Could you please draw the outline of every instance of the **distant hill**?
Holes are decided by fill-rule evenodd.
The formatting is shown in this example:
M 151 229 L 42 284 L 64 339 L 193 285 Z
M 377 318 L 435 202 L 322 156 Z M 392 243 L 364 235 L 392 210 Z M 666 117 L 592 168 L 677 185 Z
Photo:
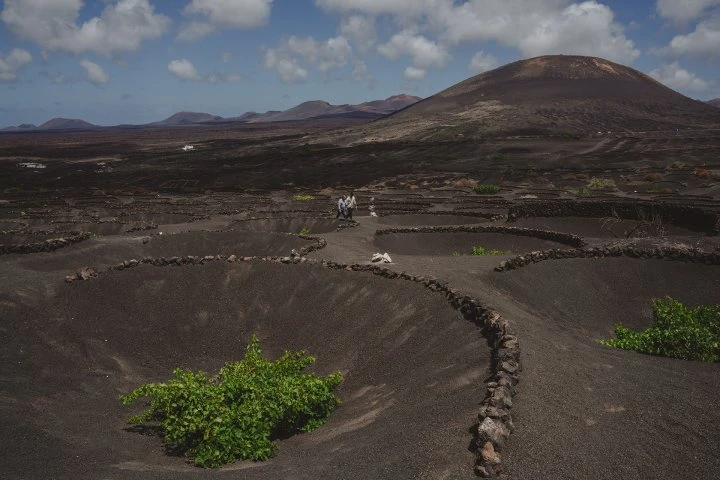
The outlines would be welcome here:
M 32 130 L 37 128 L 37 126 L 33 124 L 20 124 L 22 125 L 6 127 L 2 129 L 0 129 L 0 131 L 17 131 L 28 130 Z
M 717 99 L 710 100 L 705 103 L 707 103 L 715 107 L 720 107 L 720 98 L 715 98 Z
M 99 127 L 95 125 L 80 119 L 54 118 L 36 127 L 37 130 L 59 130 L 82 129 L 94 129 Z
M 161 121 L 151 123 L 150 125 L 166 126 L 181 125 L 186 125 L 222 120 L 223 118 L 219 116 L 206 113 L 192 112 L 185 111 L 176 113 Z
M 306 120 L 316 118 L 361 118 L 374 119 L 384 116 L 418 102 L 422 98 L 403 94 L 402 95 L 392 96 L 386 99 L 367 102 L 355 105 L 350 104 L 338 105 L 333 105 L 325 101 L 317 100 L 305 102 L 284 111 L 271 111 L 264 113 L 249 112 L 239 117 L 234 117 L 234 119 L 253 123 Z
M 329 140 L 347 144 L 360 142 L 405 139 L 413 141 L 442 141 L 463 138 L 468 139 L 495 136 L 529 135 L 558 136 L 614 131 L 640 131 L 699 127 L 720 124 L 720 111 L 704 103 L 685 97 L 637 70 L 596 57 L 556 55 L 539 57 L 515 62 L 470 78 L 432 96 L 377 121 L 357 127 L 344 137 Z
M 241 122 L 246 123 L 259 123 L 310 120 L 315 119 L 338 119 L 373 120 L 407 107 L 419 101 L 420 97 L 403 94 L 384 99 L 367 102 L 356 105 L 333 105 L 325 101 L 317 100 L 302 103 L 285 111 L 247 112 L 239 116 L 224 118 L 220 116 L 207 113 L 182 111 L 174 114 L 163 120 L 141 125 L 118 125 L 117 127 L 129 128 L 156 127 L 163 126 L 167 127 L 187 125 Z M 113 127 L 102 127 L 77 119 L 55 118 L 38 126 L 26 124 L 4 128 L 0 131 L 80 129 L 111 128 Z

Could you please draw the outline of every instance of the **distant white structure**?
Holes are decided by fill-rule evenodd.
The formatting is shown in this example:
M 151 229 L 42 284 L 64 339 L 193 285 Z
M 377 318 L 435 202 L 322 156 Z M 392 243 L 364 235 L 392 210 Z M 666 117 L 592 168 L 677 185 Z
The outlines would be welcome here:
M 187 152 L 188 151 L 194 150 L 194 146 L 188 144 L 183 147 L 182 150 Z

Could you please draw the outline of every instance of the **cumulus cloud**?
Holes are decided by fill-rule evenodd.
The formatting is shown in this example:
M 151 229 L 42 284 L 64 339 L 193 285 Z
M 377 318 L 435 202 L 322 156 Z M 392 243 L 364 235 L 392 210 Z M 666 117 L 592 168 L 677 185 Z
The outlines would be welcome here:
M 353 69 L 351 75 L 352 79 L 358 82 L 364 83 L 370 88 L 374 88 L 375 84 L 375 80 L 369 70 L 366 62 L 362 60 L 355 60 L 353 63 Z
M 352 60 L 353 51 L 347 38 L 341 35 L 322 42 L 310 37 L 298 37 L 292 36 L 282 41 L 277 48 L 266 48 L 263 57 L 263 67 L 269 70 L 275 70 L 283 83 L 293 84 L 302 82 L 308 77 L 308 67 L 314 67 L 326 74 L 332 70 L 343 68 Z
M 267 49 L 264 55 L 263 66 L 269 70 L 275 70 L 278 74 L 282 82 L 286 84 L 296 84 L 304 82 L 308 75 L 308 71 L 297 63 L 296 59 L 286 57 L 275 49 Z
M 6 82 L 10 83 L 16 81 L 19 71 L 26 65 L 32 61 L 32 57 L 30 53 L 23 49 L 15 48 L 6 55 L 4 55 L 0 51 L 0 82 Z
M 656 9 L 661 16 L 678 22 L 686 22 L 700 17 L 708 8 L 720 5 L 720 0 L 657 0 Z
M 228 63 L 233 57 L 233 53 L 229 52 L 224 52 L 221 54 L 221 58 L 223 62 L 224 63 Z
M 327 10 L 345 14 L 392 15 L 405 30 L 419 28 L 426 37 L 431 33 L 436 36 L 440 47 L 448 48 L 459 44 L 491 41 L 520 50 L 526 56 L 553 54 L 579 54 L 597 56 L 624 63 L 631 63 L 638 58 L 640 53 L 625 35 L 622 26 L 615 22 L 613 12 L 609 7 L 594 0 L 572 3 L 568 0 L 468 0 L 464 1 L 442 0 L 316 0 L 316 4 Z
M 469 64 L 468 69 L 477 74 L 481 73 L 497 68 L 500 64 L 496 57 L 491 54 L 486 54 L 482 51 L 481 51 L 474 54 Z
M 352 15 L 343 19 L 341 23 L 340 30 L 341 35 L 349 40 L 354 47 L 359 51 L 364 53 L 372 49 L 376 42 L 376 30 L 374 18 L 362 15 Z
M 97 64 L 86 59 L 85 59 L 80 62 L 80 65 L 85 69 L 86 73 L 86 80 L 90 83 L 96 86 L 100 86 L 106 84 L 110 80 L 110 76 L 103 70 L 101 66 Z
M 183 27 L 176 37 L 176 40 L 182 42 L 194 42 L 214 32 L 215 28 L 212 24 L 205 22 L 201 22 L 193 21 Z
M 442 45 L 428 39 L 424 35 L 419 35 L 410 30 L 404 30 L 394 36 L 386 43 L 378 46 L 378 51 L 384 56 L 392 60 L 397 60 L 402 56 L 407 55 L 411 57 L 413 65 L 419 69 L 425 69 L 433 67 L 443 67 L 451 58 L 449 53 Z
M 193 41 L 203 37 L 215 31 L 216 27 L 243 29 L 255 28 L 266 24 L 269 18 L 273 0 L 193 0 L 182 10 L 187 16 L 204 16 L 204 21 L 194 21 L 183 27 L 177 37 L 178 41 Z
M 668 47 L 661 52 L 674 56 L 683 56 L 688 55 L 703 58 L 720 58 L 720 13 L 713 17 L 699 23 L 694 31 L 688 34 L 675 36 L 671 41 Z
M 426 75 L 426 69 L 417 68 L 412 66 L 408 66 L 404 71 L 403 75 L 406 80 L 412 81 L 416 81 L 424 79 Z
M 201 74 L 190 60 L 186 59 L 177 59 L 170 62 L 167 68 L 170 73 L 177 78 L 184 81 L 201 82 L 205 82 L 213 84 L 238 82 L 243 80 L 243 76 L 239 74 L 229 73 L 212 73 L 205 75 Z
M 155 13 L 154 7 L 146 0 L 120 0 L 107 6 L 99 17 L 94 17 L 81 24 L 76 23 L 83 4 L 83 0 L 5 0 L 0 17 L 8 30 L 20 38 L 37 44 L 44 52 L 59 51 L 74 54 L 93 52 L 100 55 L 109 56 L 135 51 L 139 48 L 143 41 L 159 37 L 165 33 L 172 21 L 165 15 Z
M 676 90 L 684 90 L 698 92 L 707 91 L 710 86 L 708 82 L 698 77 L 693 73 L 686 70 L 681 67 L 677 61 L 670 64 L 664 64 L 650 72 L 650 76 L 669 87 Z

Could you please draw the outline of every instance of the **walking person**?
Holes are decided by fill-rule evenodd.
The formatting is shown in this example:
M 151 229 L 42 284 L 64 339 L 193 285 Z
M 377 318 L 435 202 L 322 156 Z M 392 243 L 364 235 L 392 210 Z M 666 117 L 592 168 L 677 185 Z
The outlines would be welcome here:
M 346 206 L 348 214 L 348 217 L 351 221 L 353 218 L 353 212 L 356 208 L 357 206 L 357 202 L 353 192 L 352 191 L 345 201 Z
M 336 219 L 337 219 L 342 215 L 344 219 L 347 218 L 347 212 L 346 208 L 347 208 L 344 200 L 342 196 L 340 196 L 339 198 L 338 196 L 337 208 L 337 212 Z

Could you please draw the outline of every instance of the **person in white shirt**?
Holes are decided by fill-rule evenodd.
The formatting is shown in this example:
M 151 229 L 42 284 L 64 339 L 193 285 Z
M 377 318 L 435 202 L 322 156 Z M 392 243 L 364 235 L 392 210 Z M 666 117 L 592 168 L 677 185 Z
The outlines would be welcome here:
M 356 208 L 357 206 L 357 202 L 353 192 L 351 192 L 349 196 L 346 198 L 345 203 L 347 210 L 347 216 L 351 221 L 353 218 L 353 212 Z
M 338 199 L 337 206 L 337 212 L 336 219 L 338 219 L 342 214 L 343 218 L 347 218 L 347 214 L 346 205 L 345 201 L 341 195 Z

